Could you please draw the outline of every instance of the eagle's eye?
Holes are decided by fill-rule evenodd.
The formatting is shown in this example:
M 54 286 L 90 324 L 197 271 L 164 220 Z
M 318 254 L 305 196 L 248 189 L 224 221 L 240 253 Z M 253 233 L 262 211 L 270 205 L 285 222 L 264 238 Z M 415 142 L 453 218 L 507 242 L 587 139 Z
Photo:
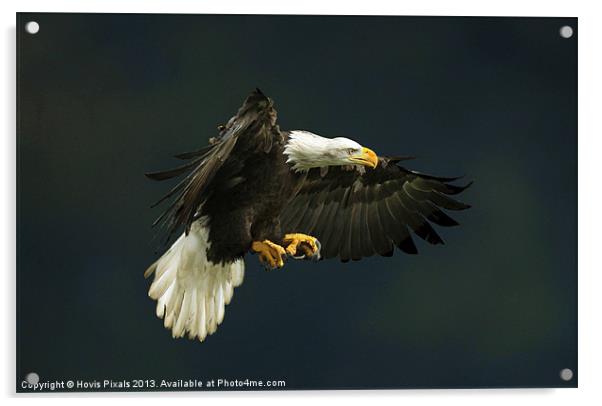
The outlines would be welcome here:
M 348 148 L 347 150 L 346 148 L 346 152 L 348 155 L 352 155 L 356 153 L 357 152 L 356 149 L 352 148 Z

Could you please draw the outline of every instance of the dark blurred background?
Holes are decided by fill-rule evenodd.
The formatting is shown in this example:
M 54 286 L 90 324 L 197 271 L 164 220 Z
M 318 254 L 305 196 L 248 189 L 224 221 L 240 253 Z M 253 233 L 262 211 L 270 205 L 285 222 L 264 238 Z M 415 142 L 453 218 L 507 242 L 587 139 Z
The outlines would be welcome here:
M 561 368 L 577 369 L 577 59 L 576 18 L 498 18 L 22 14 L 18 15 L 18 384 L 26 373 L 36 371 L 43 379 L 286 379 L 288 388 L 337 388 L 575 386 L 578 378 L 566 383 L 559 378 Z M 306 129 L 328 137 L 347 136 L 383 154 L 417 155 L 406 167 L 441 176 L 463 175 L 476 183 L 460 197 L 474 208 L 454 215 L 462 226 L 440 230 L 447 245 L 432 247 L 419 240 L 420 255 L 370 259 L 346 264 L 333 260 L 312 264 L 290 261 L 284 270 L 264 272 L 254 256 L 248 258 L 244 284 L 236 290 L 222 326 L 203 343 L 172 338 L 155 314 L 142 273 L 164 250 L 150 225 L 161 210 L 148 208 L 170 185 L 148 181 L 142 173 L 174 166 L 173 154 L 203 146 L 256 86 L 275 100 L 283 129 Z M 40 33 L 31 36 L 23 31 L 24 22 L 39 21 Z M 572 25 L 576 35 L 566 40 L 558 34 L 562 25 Z

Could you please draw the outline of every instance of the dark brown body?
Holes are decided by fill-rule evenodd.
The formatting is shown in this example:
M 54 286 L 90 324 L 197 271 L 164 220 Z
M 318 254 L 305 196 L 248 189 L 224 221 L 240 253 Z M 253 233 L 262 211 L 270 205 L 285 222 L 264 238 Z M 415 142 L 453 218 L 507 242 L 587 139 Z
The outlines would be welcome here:
M 282 240 L 283 234 L 280 225 L 279 215 L 297 192 L 303 176 L 295 173 L 285 161 L 283 151 L 286 140 L 286 133 L 280 133 L 276 126 L 273 130 L 273 144 L 268 152 L 258 151 L 253 139 L 245 140 L 243 135 L 232 151 L 229 159 L 219 170 L 207 191 L 209 197 L 202 206 L 200 215 L 208 217 L 210 249 L 208 251 L 208 259 L 213 262 L 230 262 L 243 256 L 250 248 L 252 242 L 267 239 L 277 243 Z

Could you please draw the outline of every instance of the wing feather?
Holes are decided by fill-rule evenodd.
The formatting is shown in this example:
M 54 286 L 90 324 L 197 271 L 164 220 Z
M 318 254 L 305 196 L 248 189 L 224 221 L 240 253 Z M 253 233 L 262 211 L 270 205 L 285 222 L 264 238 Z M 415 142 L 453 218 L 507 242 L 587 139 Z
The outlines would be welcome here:
M 246 145 L 254 145 L 255 150 L 269 151 L 273 144 L 273 139 L 280 136 L 279 130 L 276 124 L 276 112 L 273 106 L 273 101 L 256 89 L 245 101 L 235 116 L 231 118 L 227 124 L 221 128 L 219 136 L 211 139 L 210 144 L 196 151 L 175 155 L 181 159 L 191 159 L 191 161 L 174 169 L 146 174 L 150 179 L 157 180 L 170 179 L 188 173 L 186 177 L 177 184 L 162 198 L 155 205 L 175 196 L 174 200 L 158 218 L 153 225 L 162 224 L 168 229 L 168 240 L 176 231 L 179 227 L 183 226 L 187 235 L 190 231 L 191 225 L 198 216 L 200 208 L 209 195 L 212 187 L 222 187 L 211 183 L 220 171 L 232 171 L 235 175 L 227 185 L 236 184 L 240 179 L 233 168 L 240 169 L 240 165 L 233 161 L 231 157 L 239 139 L 244 136 Z M 244 157 L 237 157 L 240 161 L 244 161 Z
M 370 220 L 368 214 L 368 207 L 370 203 L 367 198 L 370 189 L 369 187 L 364 189 L 364 195 L 362 201 L 360 215 L 360 251 L 359 253 L 360 257 L 368 257 L 374 254 L 375 252 L 370 232 Z
M 378 208 L 379 208 L 379 203 L 375 201 L 371 201 L 367 211 L 367 215 L 369 219 L 369 224 L 370 234 L 376 253 L 382 256 L 391 256 L 393 252 L 393 245 L 390 238 L 383 232 L 384 228 L 381 221 Z
M 351 204 L 350 229 L 350 256 L 352 260 L 357 260 L 361 259 L 362 249 L 361 235 L 362 231 L 362 225 L 363 219 L 361 209 L 362 211 L 362 200 L 357 199 L 358 191 L 356 194 L 356 200 Z
M 413 241 L 406 225 L 407 224 L 411 225 L 416 222 L 412 218 L 412 216 L 407 215 L 405 210 L 402 207 L 396 195 L 392 195 L 384 200 L 385 205 L 393 221 L 389 227 L 389 231 L 393 237 L 396 246 L 408 254 L 417 254 L 417 249 Z
M 460 193 L 471 185 L 458 186 L 450 183 L 459 179 L 432 176 L 408 170 L 398 165 L 398 161 L 387 158 L 379 158 L 379 164 L 376 169 L 362 172 L 344 170 L 339 167 L 331 167 L 328 171 L 310 170 L 299 192 L 281 215 L 282 224 L 289 228 L 282 230 L 288 233 L 301 230 L 318 238 L 322 244 L 322 258 L 338 257 L 343 261 L 356 260 L 376 254 L 383 256 L 391 256 L 395 246 L 404 252 L 415 255 L 418 251 L 411 234 L 413 233 L 430 244 L 443 244 L 443 240 L 430 223 L 447 227 L 459 224 L 442 210 L 463 210 L 471 207 L 450 197 Z

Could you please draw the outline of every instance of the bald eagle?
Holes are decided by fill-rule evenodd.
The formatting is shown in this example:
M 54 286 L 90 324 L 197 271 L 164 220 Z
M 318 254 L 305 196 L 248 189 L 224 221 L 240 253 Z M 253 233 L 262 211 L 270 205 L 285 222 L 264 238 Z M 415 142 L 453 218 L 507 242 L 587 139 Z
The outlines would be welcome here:
M 184 176 L 156 205 L 171 198 L 172 202 L 153 224 L 164 224 L 169 236 L 183 228 L 182 233 L 166 252 L 146 270 L 145 277 L 154 276 L 148 295 L 157 302 L 156 314 L 172 332 L 173 338 L 185 336 L 202 341 L 215 331 L 224 318 L 225 306 L 231 300 L 234 288 L 243 282 L 244 258 L 247 253 L 257 254 L 260 262 L 268 269 L 283 267 L 286 259 L 325 259 L 338 257 L 342 261 L 357 260 L 375 255 L 392 256 L 396 247 L 405 253 L 416 254 L 417 250 L 411 233 L 432 244 L 444 244 L 430 222 L 442 226 L 453 226 L 459 224 L 440 209 L 463 210 L 470 206 L 450 198 L 469 187 L 450 184 L 457 179 L 429 176 L 399 166 L 401 158 L 377 156 L 372 150 L 348 138 L 326 138 L 307 131 L 284 131 L 279 128 L 273 101 L 258 89 L 249 95 L 234 117 L 218 128 L 218 136 L 211 138 L 208 145 L 196 151 L 176 155 L 187 162 L 175 169 L 145 174 L 154 181 Z

